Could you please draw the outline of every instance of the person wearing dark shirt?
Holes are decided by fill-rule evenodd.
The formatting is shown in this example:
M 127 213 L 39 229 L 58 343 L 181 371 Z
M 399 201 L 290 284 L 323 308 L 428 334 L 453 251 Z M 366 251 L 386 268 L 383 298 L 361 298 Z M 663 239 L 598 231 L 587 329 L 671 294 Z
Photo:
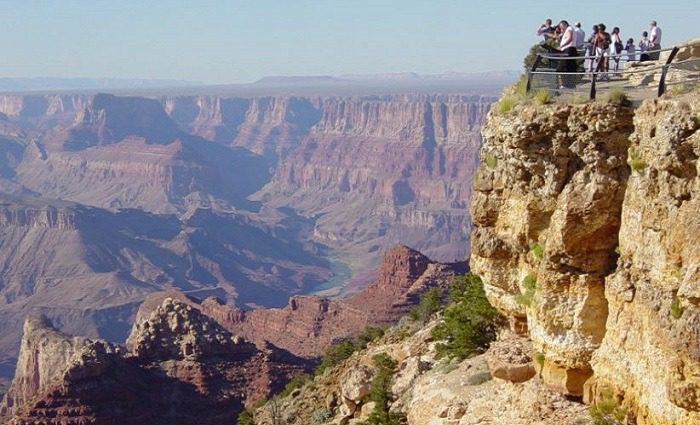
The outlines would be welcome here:
M 543 42 L 546 42 L 555 37 L 555 29 L 552 25 L 552 19 L 546 19 L 544 23 L 537 30 L 536 34 L 543 37 Z

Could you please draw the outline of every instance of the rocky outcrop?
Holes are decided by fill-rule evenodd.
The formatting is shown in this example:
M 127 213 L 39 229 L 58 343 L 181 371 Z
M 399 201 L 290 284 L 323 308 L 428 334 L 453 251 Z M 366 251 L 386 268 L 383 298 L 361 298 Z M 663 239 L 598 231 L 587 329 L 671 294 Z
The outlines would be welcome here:
M 132 424 L 219 424 L 233 422 L 245 403 L 250 405 L 267 396 L 272 388 L 278 388 L 290 373 L 298 373 L 300 369 L 292 365 L 276 363 L 268 354 L 259 351 L 251 344 L 230 334 L 213 321 L 188 305 L 172 299 L 166 299 L 146 320 L 136 325 L 128 341 L 129 353 L 122 354 L 114 347 L 101 341 L 73 340 L 52 330 L 44 323 L 27 322 L 22 358 L 27 370 L 19 369 L 3 404 L 11 425 L 32 425 L 38 420 L 47 425 L 71 425 L 109 423 Z M 40 341 L 43 345 L 31 345 L 29 341 Z
M 287 307 L 281 308 L 259 308 L 248 311 L 226 305 L 216 298 L 208 298 L 200 303 L 183 295 L 166 292 L 149 296 L 140 309 L 137 318 L 144 318 L 163 298 L 175 296 L 199 309 L 234 333 L 241 335 L 262 347 L 270 343 L 303 358 L 320 357 L 335 339 L 357 335 L 368 325 L 378 326 L 394 323 L 418 302 L 420 294 L 432 287 L 448 288 L 454 275 L 466 272 L 466 263 L 445 264 L 434 262 L 415 250 L 399 245 L 384 254 L 383 262 L 373 282 L 354 296 L 346 299 L 331 300 L 318 296 L 298 295 L 290 297 Z
M 514 383 L 499 379 L 492 379 L 487 362 L 493 354 L 485 354 L 463 361 L 439 359 L 430 333 L 438 321 L 432 321 L 411 331 L 406 323 L 389 329 L 384 337 L 372 343 L 364 350 L 359 351 L 337 366 L 315 377 L 312 382 L 296 390 L 286 397 L 255 410 L 255 421 L 261 425 L 273 425 L 272 412 L 287 425 L 328 424 L 359 424 L 366 420 L 376 405 L 368 396 L 375 373 L 373 357 L 378 354 L 387 355 L 398 364 L 392 378 L 391 393 L 389 397 L 389 410 L 403 418 L 403 423 L 410 425 L 471 425 L 484 424 L 549 425 L 579 423 L 587 423 L 588 414 L 586 407 L 544 387 L 540 378 L 535 377 L 524 383 Z M 528 344 L 511 336 L 496 343 L 499 356 L 508 351 L 510 360 L 519 362 L 521 357 L 514 354 Z
M 584 381 L 592 374 L 590 359 L 593 351 L 599 347 L 605 332 L 607 305 L 604 294 L 604 278 L 614 268 L 621 208 L 629 170 L 625 161 L 632 127 L 632 109 L 610 105 L 592 104 L 562 106 L 526 107 L 504 115 L 491 114 L 488 126 L 484 130 L 485 143 L 482 152 L 483 159 L 474 185 L 475 191 L 471 208 L 475 229 L 472 238 L 471 268 L 484 279 L 489 300 L 516 323 L 526 321 L 535 351 L 544 355 L 543 377 L 547 384 L 569 394 L 582 395 Z
M 605 293 L 610 312 L 606 324 L 606 332 L 601 348 L 595 352 L 592 362 L 595 375 L 588 394 L 592 401 L 604 391 L 610 391 L 633 411 L 639 424 L 691 424 L 700 422 L 700 308 L 698 290 L 700 259 L 699 231 L 700 181 L 697 159 L 700 155 L 700 103 L 695 97 L 689 100 L 663 100 L 646 102 L 637 110 L 628 159 L 633 170 L 628 182 L 622 210 L 619 237 L 619 257 L 617 269 L 606 278 Z
M 485 130 L 481 164 L 475 182 L 471 209 L 475 227 L 472 237 L 471 268 L 484 279 L 488 299 L 511 319 L 513 330 L 532 339 L 535 366 L 545 385 L 561 393 L 582 397 L 589 403 L 616 403 L 637 424 L 688 424 L 700 422 L 700 393 L 698 345 L 697 265 L 698 179 L 697 159 L 700 154 L 698 100 L 693 95 L 644 101 L 636 110 L 608 104 L 516 106 L 513 112 L 491 114 Z

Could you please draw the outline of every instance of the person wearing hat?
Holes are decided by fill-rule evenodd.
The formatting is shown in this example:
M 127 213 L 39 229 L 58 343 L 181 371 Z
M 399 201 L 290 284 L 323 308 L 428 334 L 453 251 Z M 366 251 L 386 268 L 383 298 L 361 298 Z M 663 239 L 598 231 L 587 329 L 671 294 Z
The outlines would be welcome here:
M 650 50 L 652 51 L 649 55 L 650 60 L 658 60 L 661 53 L 657 51 L 661 49 L 661 39 L 662 33 L 661 28 L 658 27 L 656 21 L 652 20 L 650 24 L 649 38 Z

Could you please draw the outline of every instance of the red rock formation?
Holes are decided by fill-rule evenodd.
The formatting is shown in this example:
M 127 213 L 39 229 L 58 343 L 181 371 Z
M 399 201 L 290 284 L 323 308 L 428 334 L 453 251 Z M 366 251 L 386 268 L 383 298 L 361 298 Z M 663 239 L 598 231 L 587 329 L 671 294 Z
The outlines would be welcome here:
M 270 389 L 276 387 L 291 373 L 298 373 L 298 367 L 277 363 L 270 354 L 261 352 L 251 344 L 231 334 L 187 304 L 167 298 L 148 318 L 134 327 L 128 342 L 130 353 L 122 355 L 112 346 L 103 342 L 69 338 L 54 331 L 44 322 L 28 321 L 19 360 L 24 367 L 20 368 L 7 395 L 0 408 L 0 413 L 9 415 L 9 425 L 26 425 L 38 423 L 52 425 L 116 424 L 126 425 L 157 424 L 195 424 L 216 425 L 233 422 L 245 403 L 252 404 L 269 394 Z
M 146 300 L 136 317 L 144 317 L 165 298 L 174 297 L 193 306 L 214 319 L 235 334 L 239 334 L 255 342 L 260 346 L 270 343 L 297 356 L 309 358 L 320 356 L 335 339 L 359 334 L 367 325 L 381 325 L 394 322 L 408 311 L 418 300 L 421 293 L 432 287 L 448 287 L 454 274 L 466 272 L 466 263 L 443 264 L 432 261 L 418 252 L 405 246 L 396 246 L 385 254 L 382 264 L 373 283 L 357 294 L 347 299 L 331 300 L 316 296 L 292 296 L 286 308 L 263 308 L 247 311 L 225 305 L 215 298 L 208 298 L 201 303 L 184 295 L 171 292 L 151 295 Z

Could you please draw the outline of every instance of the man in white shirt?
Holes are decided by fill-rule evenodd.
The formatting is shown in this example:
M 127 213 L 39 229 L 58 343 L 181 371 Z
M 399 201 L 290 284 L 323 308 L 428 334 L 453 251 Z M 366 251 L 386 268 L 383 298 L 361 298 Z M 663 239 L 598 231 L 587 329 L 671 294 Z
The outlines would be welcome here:
M 650 24 L 649 40 L 650 48 L 652 51 L 661 49 L 661 39 L 662 33 L 661 28 L 657 27 L 657 23 L 654 19 Z M 651 60 L 658 60 L 661 52 L 653 52 L 648 55 Z
M 575 46 L 576 39 L 573 27 L 570 26 L 566 20 L 562 20 L 558 26 L 561 32 L 560 51 L 569 57 L 577 57 L 577 50 Z M 577 61 L 572 59 L 568 59 L 566 60 L 560 60 L 558 71 L 561 73 L 569 73 L 576 72 L 577 66 Z M 573 88 L 575 87 L 573 76 L 565 75 L 561 75 L 561 88 Z
M 575 38 L 575 47 L 578 49 L 583 49 L 585 42 L 585 32 L 582 30 L 580 21 L 575 24 L 574 32 Z

